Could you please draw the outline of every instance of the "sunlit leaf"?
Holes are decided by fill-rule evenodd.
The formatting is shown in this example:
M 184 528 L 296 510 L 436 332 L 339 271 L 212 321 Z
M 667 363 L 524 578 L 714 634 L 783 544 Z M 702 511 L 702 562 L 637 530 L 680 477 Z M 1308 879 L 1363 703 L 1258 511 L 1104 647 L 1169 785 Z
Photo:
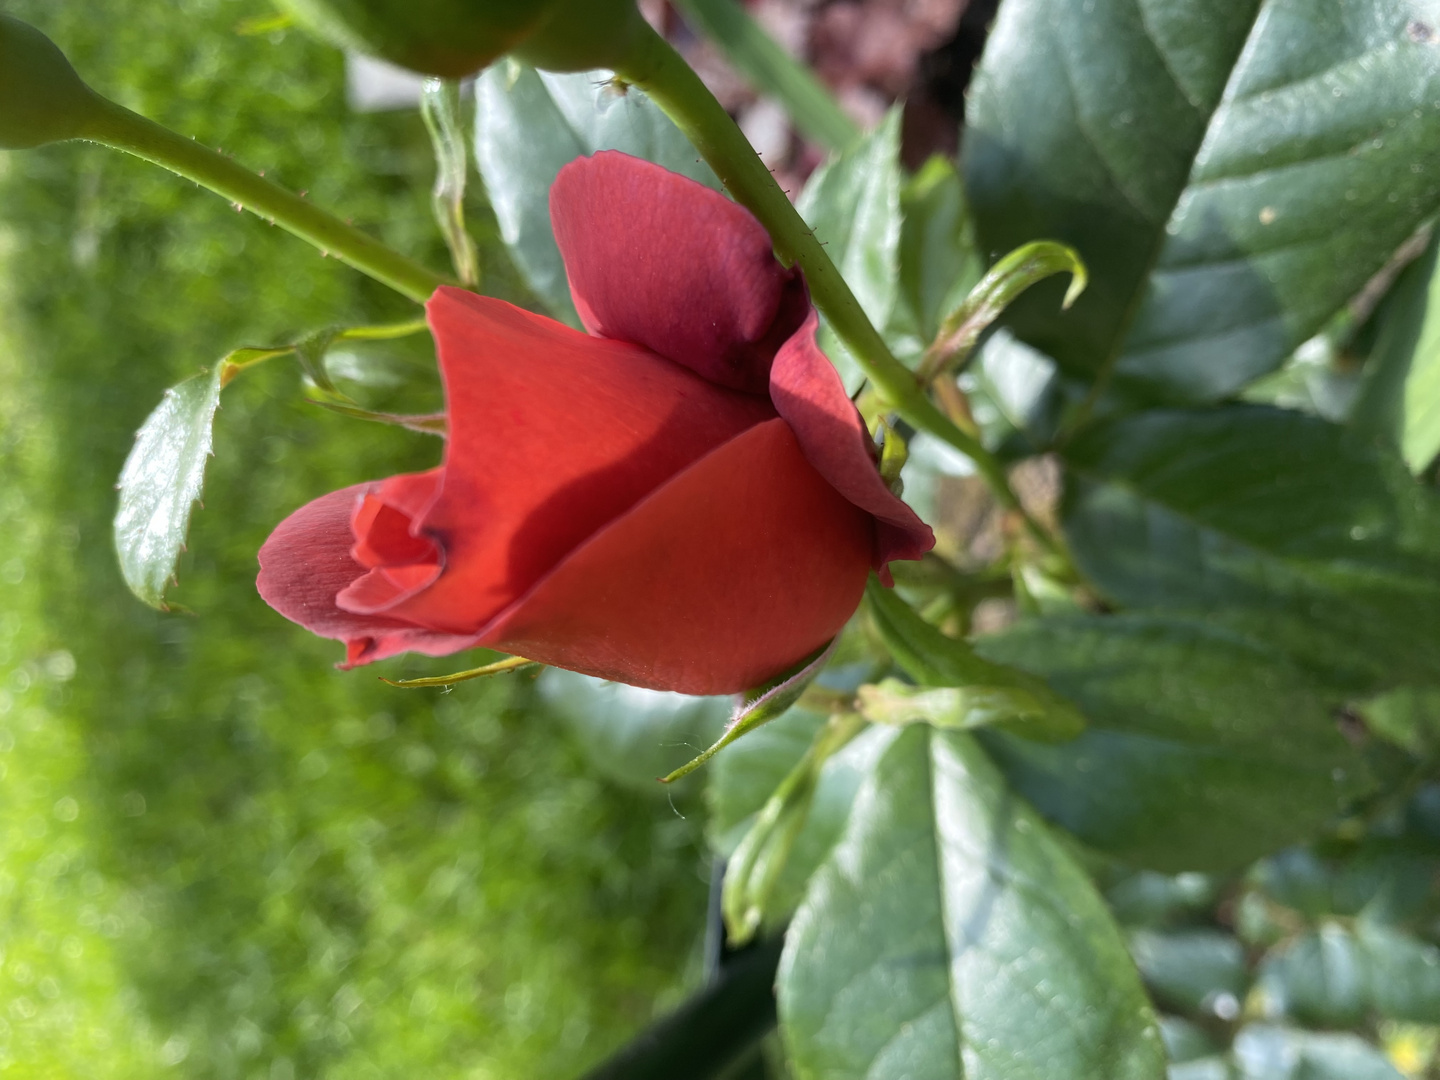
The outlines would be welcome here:
M 1347 694 L 1317 680 L 1313 671 L 1289 659 L 1268 641 L 1250 639 L 1200 617 L 1122 615 L 1040 618 L 977 642 L 985 656 L 1027 668 L 1078 705 L 1092 725 L 1074 741 L 1050 746 L 992 731 L 979 735 L 1014 785 L 1043 813 L 1093 846 L 1131 863 L 1167 871 L 1232 870 L 1258 856 L 1312 836 L 1345 807 L 1346 800 L 1371 790 L 1373 783 L 1361 755 L 1341 734 L 1334 719 Z
M 1005 0 L 969 93 L 963 155 L 967 185 L 984 249 L 999 253 L 1040 237 L 1073 245 L 1091 270 L 1093 286 L 1068 314 L 1060 313 L 1056 285 L 1027 293 L 1006 318 L 1021 337 L 1056 359 L 1065 373 L 1089 381 L 1111 370 L 1116 390 L 1135 402 L 1218 400 L 1279 365 L 1357 292 L 1440 203 L 1440 54 L 1435 4 L 1408 0 L 1160 0 Z
M 884 332 L 893 319 L 899 297 L 899 266 L 902 225 L 901 192 L 903 177 L 899 158 L 901 109 L 896 107 L 876 130 L 828 161 L 812 174 L 795 204 L 874 325 Z M 819 342 L 841 374 L 849 391 L 856 390 L 864 376 L 836 335 L 823 322 Z
M 1440 453 L 1440 274 L 1436 273 L 1440 255 L 1440 238 L 1433 238 L 1424 255 L 1404 271 L 1394 285 L 1379 314 L 1380 328 L 1350 421 L 1357 430 L 1381 435 L 1399 447 L 1410 469 L 1421 473 Z
M 1318 418 L 1264 407 L 1230 406 L 1218 409 L 1153 411 L 1089 430 L 1066 447 L 1067 481 L 1062 523 L 1077 565 L 1109 601 L 1128 608 L 1196 611 L 1275 644 L 1364 693 L 1403 682 L 1440 681 L 1440 498 L 1413 479 L 1396 453 Z
M 1108 1080 L 1163 1080 L 1166 1065 L 1158 1031 L 1120 933 L 1088 879 L 1031 809 L 1014 796 L 970 737 L 964 734 L 912 726 L 895 738 L 858 795 L 842 840 L 815 877 L 790 929 L 777 983 L 783 1033 L 797 1080 L 843 1080 L 907 1076 L 936 1080 L 1104 1077 Z
M 164 398 L 142 425 L 119 478 L 119 503 L 114 521 L 114 540 L 122 574 L 131 591 L 149 606 L 165 609 L 164 595 L 184 546 L 192 508 L 202 491 L 206 462 L 212 452 L 212 427 L 220 397 L 225 361 L 209 371 L 195 376 L 166 391 Z M 244 360 L 237 353 L 227 360 Z

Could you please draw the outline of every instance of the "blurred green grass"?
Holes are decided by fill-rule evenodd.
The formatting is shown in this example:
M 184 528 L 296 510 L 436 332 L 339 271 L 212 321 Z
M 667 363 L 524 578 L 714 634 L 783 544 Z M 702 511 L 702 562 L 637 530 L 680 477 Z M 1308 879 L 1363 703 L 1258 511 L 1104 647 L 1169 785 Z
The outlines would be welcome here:
M 705 893 L 698 820 L 600 782 L 523 678 L 463 686 L 448 696 L 383 687 L 370 671 L 335 673 L 339 645 L 311 638 L 278 618 L 253 593 L 254 552 L 272 525 L 297 504 L 334 487 L 435 462 L 434 440 L 325 414 L 299 401 L 296 370 L 279 361 L 227 389 L 203 509 L 197 511 L 174 599 L 194 615 L 150 613 L 124 591 L 110 549 L 113 485 L 135 428 L 169 385 L 238 345 L 270 343 L 319 326 L 409 317 L 405 301 L 188 183 L 96 147 L 69 145 L 0 157 L 0 952 L 0 1072 L 44 1078 L 199 1077 L 567 1077 L 615 1046 L 676 995 L 694 958 Z M 427 210 L 432 161 L 415 113 L 357 117 L 344 107 L 340 56 L 292 31 L 250 38 L 234 31 L 264 4 L 231 0 L 11 0 L 5 10 L 49 32 L 97 89 L 282 181 L 438 268 L 446 257 Z M 479 200 L 473 214 L 491 293 L 520 297 Z M 422 342 L 404 346 L 420 399 L 436 393 Z M 388 672 L 444 672 L 465 659 L 386 664 Z

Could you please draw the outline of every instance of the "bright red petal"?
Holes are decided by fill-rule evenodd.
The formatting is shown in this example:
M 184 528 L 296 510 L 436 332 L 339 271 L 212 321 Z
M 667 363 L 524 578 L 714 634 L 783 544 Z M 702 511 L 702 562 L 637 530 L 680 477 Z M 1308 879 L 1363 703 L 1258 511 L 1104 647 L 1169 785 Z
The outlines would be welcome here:
M 365 573 L 365 567 L 356 562 L 350 552 L 355 541 L 350 522 L 358 504 L 382 486 L 379 482 L 357 485 L 327 494 L 298 509 L 277 526 L 260 550 L 257 587 L 263 599 L 280 614 L 320 636 L 347 642 L 347 667 L 376 660 L 409 650 L 432 655 L 443 655 L 474 646 L 474 638 L 440 633 L 385 616 L 362 615 L 342 610 L 336 605 L 336 595 Z
M 608 150 L 570 163 L 561 170 L 549 194 L 552 220 L 576 305 L 587 330 L 604 337 L 637 343 L 694 370 L 712 382 L 762 395 L 767 393 L 769 365 L 779 344 L 796 328 L 806 307 L 798 273 L 783 268 L 774 256 L 769 235 L 747 210 L 707 187 L 651 163 Z
M 870 452 L 871 440 L 860 415 L 849 398 L 837 372 L 814 341 L 819 318 L 812 312 L 800 329 L 779 349 L 771 373 L 770 395 L 777 410 L 794 431 L 808 460 L 832 486 L 851 502 L 877 518 L 875 568 L 888 579 L 888 561 L 918 559 L 935 545 L 933 532 L 910 507 L 892 493 L 881 478 Z
M 755 426 L 679 475 L 584 544 L 482 634 L 479 643 L 539 661 L 640 686 L 698 694 L 736 692 L 753 687 L 812 652 L 837 633 L 859 603 L 874 547 L 872 519 L 838 494 L 806 460 L 788 424 L 777 419 Z
M 437 499 L 415 526 L 441 540 L 446 568 L 435 584 L 388 610 L 391 615 L 456 634 L 473 633 L 525 592 L 577 546 L 685 468 L 754 425 L 776 416 L 769 401 L 719 387 L 637 345 L 591 337 L 500 301 L 456 289 L 440 289 L 428 304 L 447 392 L 449 427 L 444 481 Z

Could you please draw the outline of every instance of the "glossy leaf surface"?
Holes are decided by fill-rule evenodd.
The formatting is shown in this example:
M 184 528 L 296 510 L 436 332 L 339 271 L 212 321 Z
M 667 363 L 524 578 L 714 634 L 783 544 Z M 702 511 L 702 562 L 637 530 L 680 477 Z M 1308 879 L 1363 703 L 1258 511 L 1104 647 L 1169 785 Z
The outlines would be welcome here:
M 1356 430 L 1379 435 L 1399 447 L 1408 465 L 1417 473 L 1425 469 L 1440 453 L 1440 275 L 1436 274 L 1440 243 L 1433 239 L 1424 255 L 1404 271 L 1391 291 L 1379 316 L 1380 328 L 1351 421 Z
M 1012 324 L 1023 338 L 1055 357 L 1065 371 L 1087 380 L 1113 368 L 1117 390 L 1140 402 L 1216 400 L 1275 367 L 1354 295 L 1440 202 L 1440 7 L 1397 0 L 1158 0 L 1006 0 L 969 96 L 964 165 L 982 243 L 992 255 L 1040 237 L 1076 246 L 1095 282 L 1070 316 L 1060 316 L 1053 288 L 1017 304 Z
M 811 175 L 795 206 L 815 233 L 872 323 L 884 333 L 895 314 L 899 291 L 898 269 L 902 229 L 900 143 L 900 109 L 893 109 L 878 128 L 840 154 L 834 156 Z M 861 370 L 833 332 L 822 322 L 820 345 L 839 370 L 848 390 L 855 391 L 863 380 Z
M 775 789 L 799 762 L 826 718 L 797 708 L 737 743 L 714 762 L 706 797 L 711 811 L 712 843 L 727 853 L 738 844 Z M 833 849 L 844 829 L 858 790 L 897 733 L 892 729 L 869 728 L 828 759 L 821 771 L 804 820 L 770 896 L 765 916 L 778 929 L 802 901 L 809 879 Z
M 1346 798 L 1370 786 L 1360 756 L 1337 730 L 1333 712 L 1345 696 L 1316 683 L 1313 675 L 1263 644 L 1201 620 L 1155 616 L 1120 616 L 1041 619 L 978 642 L 985 655 L 1045 676 L 1053 689 L 1076 703 L 1092 726 L 1073 742 L 1050 747 L 990 732 L 982 738 L 1012 782 L 1044 814 L 1094 847 L 1130 862 L 1169 871 L 1233 869 L 1257 856 L 1306 837 L 1339 811 Z
M 900 247 L 899 285 L 902 310 L 922 347 L 935 339 L 942 317 L 960 305 L 972 286 L 984 275 L 984 261 L 978 251 L 968 205 L 956 167 L 950 160 L 937 156 L 926 161 L 913 177 L 906 180 L 901 192 L 902 225 Z
M 1236 406 L 1212 411 L 1154 411 L 1090 430 L 1066 449 L 1069 478 L 1063 515 L 1066 534 L 1080 569 L 1110 601 L 1131 608 L 1195 610 L 1220 615 L 1316 664 L 1327 678 L 1344 677 L 1359 687 L 1440 677 L 1440 500 L 1414 480 L 1396 454 L 1317 418 L 1275 409 Z
M 150 606 L 163 609 L 165 592 L 185 544 L 192 507 L 201 495 L 206 464 L 212 452 L 212 428 L 222 386 L 223 362 L 209 372 L 196 375 L 170 389 L 136 434 L 136 441 L 124 465 L 119 482 L 119 503 L 114 521 L 114 539 L 122 575 L 133 593 Z
M 1030 1077 L 1105 1077 L 1109 1080 L 1162 1080 L 1165 1065 L 1157 1030 L 1122 939 L 1090 882 L 1031 809 L 1008 792 L 1001 778 L 969 736 L 917 727 L 897 736 L 858 795 L 844 837 L 815 878 L 789 932 L 778 980 L 782 1029 L 798 1080 L 905 1076 L 922 1080 L 1019 1080 Z

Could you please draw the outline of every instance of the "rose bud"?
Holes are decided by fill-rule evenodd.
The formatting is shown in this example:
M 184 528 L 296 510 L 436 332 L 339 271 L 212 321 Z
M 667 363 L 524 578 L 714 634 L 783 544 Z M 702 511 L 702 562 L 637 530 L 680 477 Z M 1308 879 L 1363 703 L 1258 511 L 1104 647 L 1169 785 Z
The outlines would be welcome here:
M 604 152 L 567 164 L 551 189 L 551 213 L 573 296 L 588 335 L 498 300 L 442 287 L 427 305 L 447 394 L 448 440 L 441 468 L 343 489 L 300 508 L 278 527 L 260 551 L 259 592 L 278 612 L 318 634 L 347 642 L 349 666 L 412 650 L 436 656 L 479 645 L 634 685 L 699 694 L 735 692 L 757 685 L 815 651 L 837 633 L 858 605 L 868 574 L 895 559 L 916 559 L 934 544 L 930 529 L 882 482 L 866 427 L 814 337 L 818 320 L 798 271 L 780 266 L 765 230 L 745 209 L 698 183 L 618 152 Z
M 81 80 L 59 48 L 37 29 L 0 13 L 0 149 L 25 149 L 77 137 L 100 100 Z
M 551 70 L 580 70 L 611 65 L 640 17 L 633 0 L 277 0 L 298 22 L 341 47 L 375 55 L 420 73 L 457 79 L 477 72 L 503 54 L 525 45 L 528 61 Z

